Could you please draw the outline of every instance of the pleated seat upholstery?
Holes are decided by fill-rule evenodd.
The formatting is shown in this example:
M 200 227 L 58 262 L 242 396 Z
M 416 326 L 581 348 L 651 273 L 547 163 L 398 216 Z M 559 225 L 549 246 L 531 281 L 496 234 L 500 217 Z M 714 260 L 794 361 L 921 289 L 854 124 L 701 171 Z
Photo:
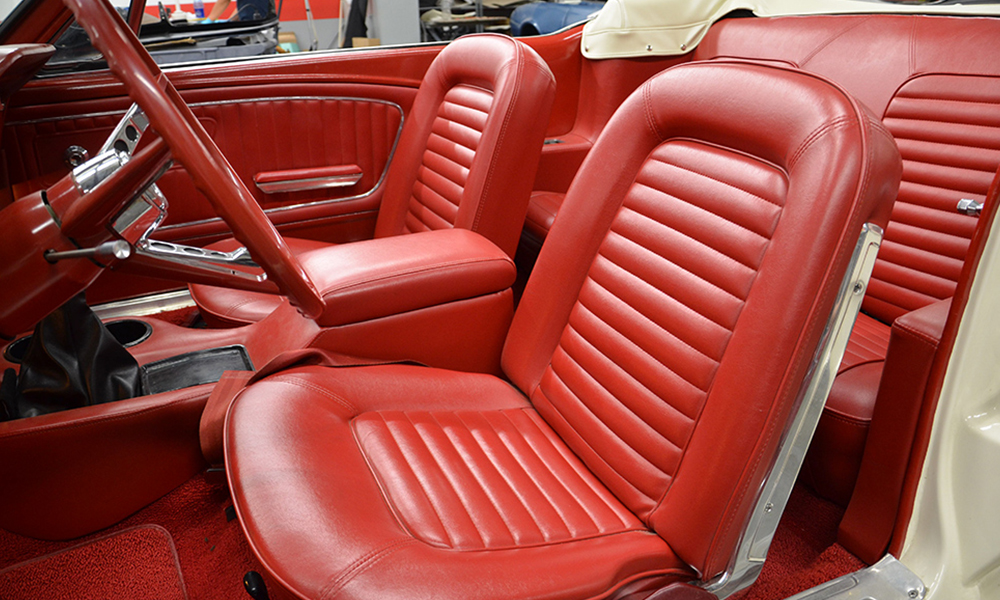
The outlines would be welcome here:
M 859 317 L 807 461 L 807 479 L 819 494 L 845 507 L 850 501 L 862 462 L 879 387 L 899 388 L 906 382 L 882 380 L 891 327 L 897 318 L 952 297 L 978 220 L 955 211 L 959 198 L 984 201 L 1000 161 L 1000 152 L 994 149 L 1000 122 L 1000 78 L 931 74 L 914 78 L 897 89 L 884 112 L 883 123 L 897 141 L 905 165 L 900 188 Z M 911 398 L 909 403 L 918 404 L 921 398 Z
M 406 120 L 387 174 L 374 237 L 383 237 L 454 227 L 477 231 L 513 257 L 523 224 L 555 92 L 555 79 L 545 62 L 530 47 L 507 36 L 486 34 L 463 37 L 445 47 L 428 69 Z M 211 326 L 228 327 L 255 323 L 272 312 L 283 301 L 280 296 L 194 284 L 188 287 L 206 322 Z M 323 243 L 289 238 L 285 240 L 294 254 L 301 254 Z M 209 246 L 215 250 L 229 251 L 243 245 L 231 238 Z
M 238 395 L 226 419 L 226 467 L 240 522 L 276 591 L 300 598 L 405 599 L 426 598 L 641 598 L 674 581 L 711 580 L 727 568 L 813 358 L 863 223 L 886 224 L 902 167 L 892 138 L 851 97 L 821 78 L 770 65 L 717 61 L 674 67 L 649 80 L 619 108 L 578 174 L 540 255 L 508 335 L 501 360 L 506 378 L 417 366 L 299 367 L 264 378 Z

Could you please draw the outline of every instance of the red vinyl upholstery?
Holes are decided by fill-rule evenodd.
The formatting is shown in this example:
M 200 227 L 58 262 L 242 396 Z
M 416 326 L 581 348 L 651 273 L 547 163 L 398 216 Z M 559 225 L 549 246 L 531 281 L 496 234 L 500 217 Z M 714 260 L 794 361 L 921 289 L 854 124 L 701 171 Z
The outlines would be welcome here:
M 887 15 L 840 15 L 807 17 L 726 19 L 714 24 L 690 58 L 694 60 L 749 58 L 790 65 L 831 78 L 880 116 L 897 141 L 904 163 L 902 183 L 862 310 L 807 461 L 806 474 L 816 492 L 846 507 L 854 487 L 881 379 L 891 326 L 896 317 L 952 296 L 977 220 L 955 212 L 960 198 L 983 201 L 1000 161 L 996 142 L 1000 133 L 1000 51 L 976 49 L 975 40 L 1000 36 L 1000 23 L 996 19 Z M 539 240 L 545 239 L 559 209 L 563 194 L 536 190 L 529 205 L 526 231 Z M 581 98 L 596 94 L 598 90 L 582 90 Z M 881 385 L 898 388 L 899 382 L 888 380 Z
M 325 310 L 316 321 L 322 327 L 332 327 L 376 319 L 505 291 L 513 284 L 517 271 L 510 258 L 482 236 L 462 229 L 448 229 L 436 232 L 421 232 L 406 238 L 398 236 L 323 248 L 302 255 L 301 260 L 306 271 L 318 273 L 315 279 L 323 297 Z
M 873 413 L 869 415 L 871 427 L 864 444 L 864 458 L 859 461 L 863 466 L 857 477 L 856 489 L 840 526 L 838 540 L 863 560 L 873 563 L 881 557 L 889 543 L 899 507 L 899 497 L 909 465 L 910 447 L 915 437 L 933 362 L 942 338 L 951 303 L 949 298 L 910 312 L 897 319 L 893 325 L 882 378 L 888 385 L 879 386 Z
M 423 81 L 405 123 L 384 184 L 385 188 L 374 237 L 384 237 L 427 230 L 455 227 L 478 232 L 513 257 L 522 226 L 555 91 L 555 81 L 549 69 L 533 50 L 507 36 L 491 35 L 467 36 L 448 45 L 432 64 Z M 253 323 L 272 311 L 281 301 L 280 297 L 191 284 L 191 293 L 208 323 L 221 327 Z M 289 240 L 290 248 L 314 247 Z M 221 247 L 232 245 L 226 240 Z
M 820 494 L 846 507 L 856 482 L 879 390 L 909 387 L 909 383 L 882 374 L 899 374 L 902 369 L 883 367 L 893 321 L 906 313 L 952 296 L 977 220 L 955 212 L 960 198 L 983 201 L 1000 162 L 996 144 L 1000 122 L 1000 51 L 973 51 L 974 40 L 1000 35 L 998 20 L 916 16 L 853 16 L 726 20 L 715 25 L 695 53 L 695 59 L 738 56 L 782 61 L 833 79 L 878 114 L 897 141 L 905 165 L 900 189 L 855 330 L 804 467 L 807 479 Z M 885 458 L 873 458 L 878 464 L 887 465 Z
M 812 360 L 862 224 L 886 224 L 900 174 L 900 158 L 891 137 L 853 99 L 821 78 L 762 64 L 719 62 L 681 66 L 654 77 L 622 104 L 583 165 L 535 267 L 506 340 L 501 364 L 509 382 L 492 376 L 402 365 L 344 368 L 301 367 L 270 376 L 243 390 L 227 414 L 225 448 L 227 472 L 241 524 L 272 582 L 299 598 L 639 598 L 672 581 L 715 578 L 728 563 Z
M 557 192 L 535 191 L 531 196 L 525 222 L 525 229 L 533 234 L 538 240 L 544 240 L 552 226 L 564 199 L 565 195 Z

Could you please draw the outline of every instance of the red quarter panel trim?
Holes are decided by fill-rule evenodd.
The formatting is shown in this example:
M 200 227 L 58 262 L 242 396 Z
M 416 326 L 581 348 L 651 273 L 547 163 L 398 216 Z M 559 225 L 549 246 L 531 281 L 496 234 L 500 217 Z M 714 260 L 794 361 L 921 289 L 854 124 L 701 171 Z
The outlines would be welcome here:
M 532 410 L 511 409 L 483 412 L 381 412 L 364 414 L 353 421 L 355 435 L 396 514 L 414 536 L 431 545 L 460 550 L 500 549 L 555 543 L 631 530 L 646 531 L 642 524 L 604 488 Z M 478 485 L 469 486 L 456 484 L 472 480 Z
M 883 119 L 885 125 L 895 137 L 904 161 L 904 171 L 899 193 L 865 300 L 864 310 L 887 323 L 905 313 L 953 295 L 977 220 L 956 212 L 956 205 L 963 197 L 983 201 L 1000 161 L 1000 78 L 971 76 L 929 75 L 916 78 L 904 84 L 892 99 Z

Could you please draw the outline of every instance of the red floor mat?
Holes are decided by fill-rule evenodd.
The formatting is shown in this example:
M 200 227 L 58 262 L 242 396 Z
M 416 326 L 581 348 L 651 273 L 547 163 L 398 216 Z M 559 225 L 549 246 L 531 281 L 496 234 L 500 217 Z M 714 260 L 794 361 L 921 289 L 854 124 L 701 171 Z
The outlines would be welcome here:
M 67 542 L 47 542 L 23 537 L 0 530 L 0 570 L 17 563 L 61 550 L 139 525 L 154 524 L 165 528 L 173 538 L 189 600 L 238 600 L 248 597 L 243 589 L 242 576 L 249 570 L 261 571 L 262 568 L 253 556 L 236 520 L 228 521 L 224 511 L 231 503 L 225 483 L 212 483 L 203 475 L 199 475 L 178 488 L 165 497 L 117 525 L 98 534 Z
M 187 600 L 187 596 L 178 562 L 177 553 L 170 535 L 165 529 L 151 524 L 128 529 L 0 570 L 0 598 L 7 600 L 66 600 Z
M 740 600 L 781 600 L 829 580 L 865 567 L 859 559 L 835 542 L 839 523 L 844 511 L 836 505 L 816 497 L 800 486 L 795 486 L 769 551 L 763 570 L 756 582 Z

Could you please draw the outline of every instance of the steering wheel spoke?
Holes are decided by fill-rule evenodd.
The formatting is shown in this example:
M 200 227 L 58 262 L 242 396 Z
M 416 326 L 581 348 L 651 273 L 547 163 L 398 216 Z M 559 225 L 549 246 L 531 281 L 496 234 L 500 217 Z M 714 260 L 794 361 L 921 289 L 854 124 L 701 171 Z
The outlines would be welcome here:
M 105 0 L 64 0 L 95 45 L 103 53 L 112 71 L 124 85 L 129 95 L 141 108 L 149 123 L 162 137 L 172 156 L 185 167 L 197 186 L 208 198 L 214 209 L 229 225 L 236 239 L 242 242 L 278 289 L 307 317 L 316 319 L 323 311 L 323 301 L 311 280 L 220 150 L 126 24 Z M 91 224 L 96 214 L 115 213 L 84 206 L 72 215 L 72 223 Z M 124 172 L 146 152 L 146 147 L 115 174 Z M 125 140 L 115 137 L 112 146 Z M 122 131 L 128 138 L 129 131 L 127 124 Z M 97 186 L 90 195 L 104 186 Z

